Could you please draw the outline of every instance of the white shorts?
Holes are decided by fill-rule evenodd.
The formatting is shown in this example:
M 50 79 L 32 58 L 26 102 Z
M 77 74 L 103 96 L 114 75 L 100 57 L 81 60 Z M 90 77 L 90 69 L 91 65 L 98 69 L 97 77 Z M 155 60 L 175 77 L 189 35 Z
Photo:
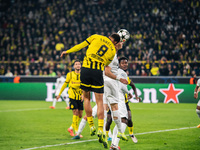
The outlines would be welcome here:
M 197 106 L 200 106 L 200 99 L 197 104 Z
M 125 100 L 124 96 L 122 94 L 122 98 L 120 95 L 120 99 L 118 105 L 118 110 L 121 118 L 125 118 L 123 117 L 128 118 L 128 112 L 126 107 Z M 120 94 L 121 94 L 121 93 L 120 92 Z
M 103 100 L 104 104 L 109 104 L 107 103 L 111 104 L 118 103 L 119 101 L 119 94 L 118 96 L 119 88 L 119 84 L 117 80 L 109 79 L 105 80 L 104 81 L 104 89 Z
M 92 114 L 93 118 L 96 118 L 97 116 L 97 103 L 92 109 Z

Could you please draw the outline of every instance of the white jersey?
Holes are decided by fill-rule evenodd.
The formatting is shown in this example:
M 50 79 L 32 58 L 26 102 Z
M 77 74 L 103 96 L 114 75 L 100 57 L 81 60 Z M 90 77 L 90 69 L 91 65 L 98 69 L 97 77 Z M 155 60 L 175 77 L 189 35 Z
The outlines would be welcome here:
M 62 75 L 61 77 L 57 78 L 56 83 L 55 96 L 58 96 L 60 92 L 61 88 L 65 81 L 65 79 Z M 68 92 L 68 88 L 64 88 L 66 89 L 62 92 L 61 96 L 64 97 L 68 97 L 67 90 Z
M 104 104 L 111 104 L 118 103 L 119 99 L 119 89 L 118 85 L 119 87 L 118 81 L 113 79 L 109 77 L 104 74 L 104 91 L 103 98 Z M 118 70 L 118 63 L 117 54 L 116 54 L 113 59 L 111 63 L 110 62 L 109 67 L 111 67 L 111 72 L 115 75 L 117 76 Z
M 62 76 L 58 78 L 57 77 L 56 84 L 56 90 L 60 90 L 66 79 Z
M 112 61 L 108 66 L 111 68 L 111 72 L 115 75 L 117 75 L 118 71 L 118 62 L 117 55 L 116 53 Z M 104 75 L 104 80 L 110 79 L 112 78 L 110 78 L 105 75 L 105 72 Z

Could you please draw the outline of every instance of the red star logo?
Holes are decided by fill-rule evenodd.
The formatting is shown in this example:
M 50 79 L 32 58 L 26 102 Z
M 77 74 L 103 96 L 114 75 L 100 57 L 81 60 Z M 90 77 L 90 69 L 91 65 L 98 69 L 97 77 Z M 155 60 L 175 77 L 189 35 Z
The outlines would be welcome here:
M 185 90 L 183 89 L 175 89 L 174 84 L 170 83 L 172 84 L 169 84 L 168 89 L 159 89 L 160 92 L 165 95 L 164 103 L 169 103 L 171 101 L 174 103 L 179 103 L 178 96 L 179 95 Z

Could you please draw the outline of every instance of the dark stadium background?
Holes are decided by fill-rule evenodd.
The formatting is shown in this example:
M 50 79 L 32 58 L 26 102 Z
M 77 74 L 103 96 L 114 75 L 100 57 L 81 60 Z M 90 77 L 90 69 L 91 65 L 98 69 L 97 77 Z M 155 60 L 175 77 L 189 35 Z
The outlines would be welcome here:
M 75 58 L 82 60 L 86 49 L 81 50 L 80 52 L 71 54 L 65 58 L 60 58 L 59 56 L 62 50 L 68 49 L 84 40 L 89 36 L 93 34 L 101 34 L 106 36 L 123 28 L 127 29 L 130 33 L 131 37 L 125 44 L 124 48 L 118 53 L 118 57 L 125 56 L 129 58 L 129 65 L 128 72 L 130 76 L 153 76 L 150 69 L 158 67 L 159 71 L 155 76 L 176 76 L 191 77 L 194 73 L 199 77 L 200 41 L 200 6 L 198 0 L 161 0 L 163 1 L 155 0 L 0 0 L 0 75 L 13 76 L 23 75 L 28 76 L 34 75 L 45 76 L 55 76 L 58 69 L 65 75 L 73 69 L 71 66 Z

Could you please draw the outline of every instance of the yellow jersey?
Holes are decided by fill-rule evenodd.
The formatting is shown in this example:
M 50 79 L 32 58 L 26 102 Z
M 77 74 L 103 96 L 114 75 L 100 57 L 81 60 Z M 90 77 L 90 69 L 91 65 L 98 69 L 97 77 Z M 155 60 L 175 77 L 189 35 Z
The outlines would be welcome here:
M 86 39 L 85 41 L 75 46 L 68 50 L 67 49 L 67 53 L 70 53 L 78 51 L 83 48 L 87 46 L 88 46 L 88 48 L 86 52 L 86 56 L 84 58 L 82 67 L 94 69 L 101 70 L 103 71 L 105 66 L 109 65 L 110 63 L 113 59 L 116 53 L 116 50 L 114 45 L 110 39 L 108 37 L 100 35 L 94 34 Z
M 69 98 L 76 100 L 81 100 L 82 90 L 80 88 L 80 82 L 81 84 L 80 77 L 80 73 L 76 73 L 75 71 L 71 71 L 73 72 L 69 72 L 66 76 L 66 79 L 64 84 L 63 85 L 59 94 L 60 95 L 67 86 L 69 83 L 69 91 L 68 89 Z

